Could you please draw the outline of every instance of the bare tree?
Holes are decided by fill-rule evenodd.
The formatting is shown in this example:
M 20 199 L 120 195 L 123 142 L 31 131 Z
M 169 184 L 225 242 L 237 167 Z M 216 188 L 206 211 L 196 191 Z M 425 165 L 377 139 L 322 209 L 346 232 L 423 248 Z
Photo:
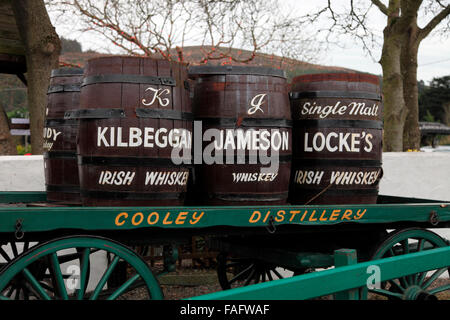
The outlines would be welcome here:
M 331 23 L 328 28 L 320 31 L 327 32 L 329 37 L 334 35 L 351 34 L 362 43 L 364 47 L 372 56 L 377 47 L 376 42 L 377 38 L 376 31 L 369 28 L 368 19 L 374 9 L 382 13 L 386 19 L 383 35 L 380 63 L 383 71 L 384 120 L 384 151 L 401 151 L 411 149 L 420 149 L 420 135 L 418 123 L 417 59 L 420 42 L 441 24 L 443 30 L 450 31 L 449 22 L 450 6 L 447 1 L 435 0 L 391 0 L 387 1 L 377 0 L 366 1 L 348 0 L 347 7 L 328 0 L 322 9 L 305 17 L 309 22 L 315 22 L 321 17 L 326 16 Z M 428 17 L 425 26 L 419 28 L 418 21 L 418 15 Z M 441 23 L 447 18 L 447 24 Z
M 61 47 L 59 38 L 50 20 L 43 0 L 16 0 L 11 2 L 19 33 L 24 43 L 26 52 L 28 97 L 28 103 L 30 115 L 31 144 L 33 154 L 42 154 L 43 150 L 43 136 L 42 134 L 44 125 L 46 101 L 46 95 L 49 83 L 51 70 L 58 67 L 58 60 Z
M 159 56 L 166 59 L 185 62 L 185 47 L 195 45 L 202 46 L 202 55 L 193 59 L 197 63 L 205 63 L 211 60 L 220 60 L 226 62 L 246 63 L 254 59 L 257 53 L 262 52 L 279 53 L 291 58 L 302 58 L 310 61 L 316 58 L 320 45 L 312 33 L 300 32 L 306 26 L 301 26 L 299 20 L 290 13 L 283 13 L 277 0 L 160 0 L 156 1 L 140 0 L 131 1 L 125 0 L 53 0 L 46 3 L 50 9 L 59 13 L 59 23 L 73 23 L 75 16 L 80 22 L 80 30 L 99 34 L 121 49 L 125 54 L 144 56 Z M 234 48 L 246 49 L 246 51 L 232 50 Z

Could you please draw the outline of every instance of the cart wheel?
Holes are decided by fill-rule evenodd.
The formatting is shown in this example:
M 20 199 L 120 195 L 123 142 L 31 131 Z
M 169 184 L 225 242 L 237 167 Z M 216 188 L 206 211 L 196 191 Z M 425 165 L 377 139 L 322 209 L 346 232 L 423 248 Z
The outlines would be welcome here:
M 257 259 L 249 258 L 232 258 L 226 253 L 220 253 L 217 258 L 217 271 L 219 283 L 223 290 L 264 282 L 285 278 L 276 270 L 278 266 Z M 310 271 L 309 269 L 302 269 L 300 270 L 294 270 L 293 276 L 306 273 Z
M 162 293 L 158 283 L 151 271 L 140 257 L 128 248 L 117 242 L 100 237 L 82 236 L 75 236 L 50 241 L 36 246 L 9 263 L 0 273 L 0 300 L 21 299 L 43 299 L 47 300 L 58 299 L 89 299 L 93 300 L 100 299 L 135 299 L 144 297 L 155 299 L 162 299 Z M 109 253 L 114 255 L 113 261 L 105 267 L 100 279 L 94 282 L 89 276 L 90 260 L 95 254 Z M 130 276 L 126 281 L 116 288 L 105 288 L 106 283 L 117 264 L 124 260 L 127 264 Z M 92 290 L 88 292 L 90 286 Z
M 34 246 L 38 244 L 38 242 L 32 242 L 26 241 L 24 242 L 12 242 L 0 243 L 0 271 L 8 264 L 13 260 L 19 256 L 21 254 L 27 251 Z
M 442 269 L 432 270 L 387 281 L 380 284 L 379 288 L 369 289 L 369 292 L 377 295 L 386 297 L 393 300 L 433 300 L 437 299 L 436 294 L 450 289 L 449 283 L 443 279 L 437 279 L 446 272 L 450 273 L 450 268 L 440 268 Z M 416 228 L 398 230 L 390 233 L 386 239 L 379 245 L 372 256 L 371 260 L 381 259 L 384 258 L 447 246 L 446 241 L 434 232 L 427 230 Z

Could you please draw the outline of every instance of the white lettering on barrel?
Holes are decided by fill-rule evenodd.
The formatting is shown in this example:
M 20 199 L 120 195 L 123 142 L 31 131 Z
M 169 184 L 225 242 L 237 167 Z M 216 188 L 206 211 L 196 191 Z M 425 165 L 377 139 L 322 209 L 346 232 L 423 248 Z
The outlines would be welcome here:
M 101 185 L 106 185 L 104 184 L 111 185 L 131 185 L 134 179 L 136 173 L 135 172 L 127 171 L 101 171 L 98 183 Z
M 331 132 L 326 134 L 319 132 L 313 133 L 311 139 L 310 133 L 306 132 L 304 135 L 304 152 L 321 152 L 325 150 L 332 153 L 337 152 L 349 152 L 356 153 L 361 151 L 361 141 L 364 145 L 363 150 L 370 153 L 373 149 L 373 142 L 372 144 L 373 135 L 365 132 L 359 133 L 354 133 L 346 132 L 348 133 L 339 132 L 341 133 Z

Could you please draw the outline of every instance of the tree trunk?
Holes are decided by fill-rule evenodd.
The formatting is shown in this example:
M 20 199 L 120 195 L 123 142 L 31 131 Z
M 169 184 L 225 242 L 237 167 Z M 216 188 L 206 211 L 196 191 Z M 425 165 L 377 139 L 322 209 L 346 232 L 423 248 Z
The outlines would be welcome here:
M 20 35 L 24 43 L 26 51 L 27 74 L 28 88 L 28 103 L 30 115 L 31 145 L 33 154 L 43 154 L 43 135 L 42 135 L 44 124 L 47 92 L 51 70 L 58 67 L 58 62 L 61 46 L 59 38 L 50 20 L 44 4 L 44 0 L 13 0 L 12 6 Z
M 401 47 L 400 36 L 392 30 L 388 24 L 384 31 L 384 40 L 382 54 L 380 61 L 383 71 L 383 85 L 382 89 L 384 109 L 384 124 L 383 151 L 391 152 L 403 150 L 403 131 L 406 114 L 403 92 L 403 84 L 400 65 Z
M 412 150 L 419 150 L 421 138 L 419 126 L 418 86 L 417 83 L 417 59 L 420 40 L 418 36 L 417 15 L 418 6 L 413 6 L 412 10 L 409 6 L 404 4 L 404 15 L 403 19 L 408 22 L 408 27 L 403 39 L 401 59 L 401 68 L 403 79 L 403 84 L 405 107 L 407 111 L 407 115 L 405 121 L 403 136 L 403 151 Z M 414 5 L 410 1 L 409 5 Z
M 7 116 L 2 107 L 0 105 L 0 155 L 16 155 L 17 153 L 16 148 L 9 131 L 9 128 Z

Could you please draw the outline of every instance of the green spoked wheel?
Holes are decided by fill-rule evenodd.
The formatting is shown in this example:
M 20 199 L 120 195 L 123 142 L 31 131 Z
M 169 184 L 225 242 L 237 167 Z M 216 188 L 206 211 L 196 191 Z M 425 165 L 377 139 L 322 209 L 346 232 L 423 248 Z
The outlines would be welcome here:
M 133 251 L 117 242 L 105 238 L 88 236 L 77 236 L 54 240 L 35 246 L 9 263 L 0 273 L 0 300 L 21 299 L 39 299 L 50 300 L 89 299 L 93 300 L 100 299 L 112 300 L 117 299 L 162 299 L 163 297 L 159 284 L 144 261 Z M 124 282 L 114 287 L 108 286 L 107 282 L 119 262 L 126 262 L 128 275 Z M 101 267 L 96 266 L 96 272 L 101 276 L 96 279 L 90 275 L 92 261 L 108 254 L 113 255 L 112 260 Z
M 447 278 L 438 278 L 444 274 L 450 275 L 450 267 L 405 276 L 397 279 L 393 279 L 382 283 L 377 287 L 368 290 L 369 292 L 378 296 L 382 296 L 394 300 L 433 300 L 438 298 L 438 294 L 450 289 L 450 280 Z M 388 236 L 377 248 L 372 256 L 372 260 L 385 258 L 448 246 L 447 242 L 437 234 L 428 230 L 415 228 L 399 230 L 390 233 Z
M 235 258 L 231 257 L 226 253 L 220 253 L 217 258 L 217 273 L 220 286 L 223 290 L 250 285 L 273 280 L 282 279 L 286 277 L 279 270 L 279 266 L 274 265 L 258 259 L 250 258 Z M 292 275 L 297 275 L 306 273 L 310 270 L 308 269 L 295 270 Z

